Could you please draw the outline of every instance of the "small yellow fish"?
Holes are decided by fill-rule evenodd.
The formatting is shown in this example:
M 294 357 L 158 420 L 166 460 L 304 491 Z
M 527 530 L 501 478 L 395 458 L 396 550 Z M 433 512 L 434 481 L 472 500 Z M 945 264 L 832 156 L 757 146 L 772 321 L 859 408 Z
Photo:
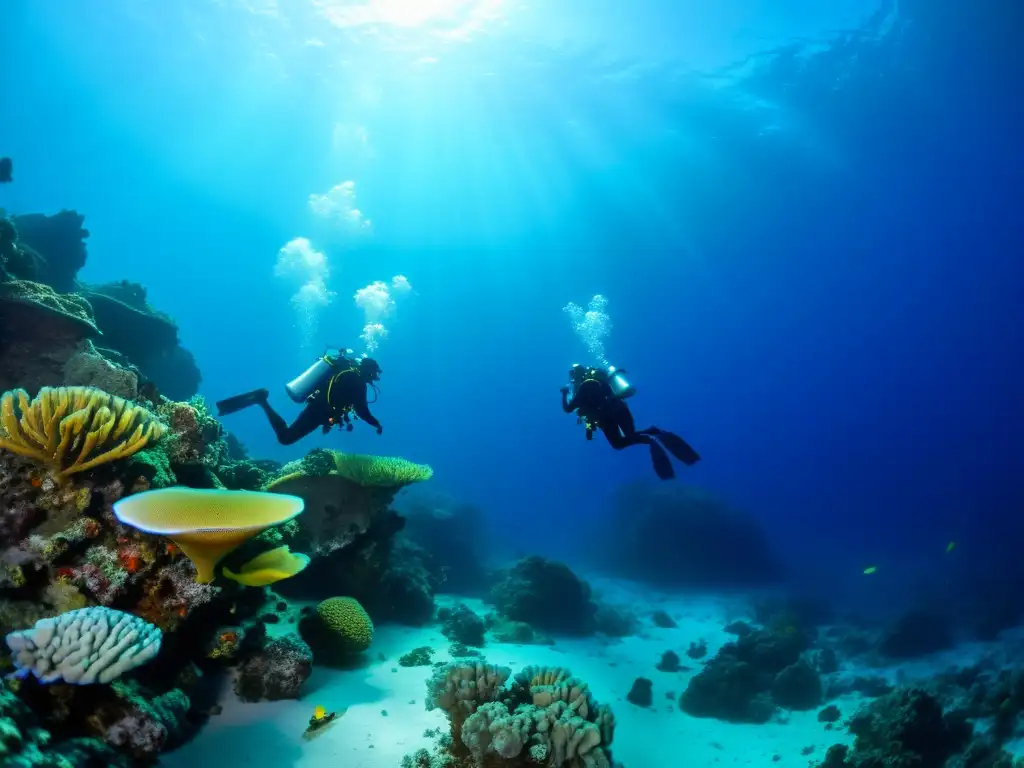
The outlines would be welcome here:
M 868 566 L 870 567 L 866 567 L 863 571 L 863 574 L 867 575 L 874 574 L 877 570 L 877 566 Z
M 950 541 L 947 546 L 946 548 L 946 552 L 947 554 L 953 551 L 956 546 L 956 542 L 954 541 Z
M 260 554 L 242 566 L 239 573 L 235 573 L 224 567 L 223 572 L 224 576 L 245 586 L 256 587 L 262 587 L 293 576 L 305 569 L 311 560 L 307 555 L 300 553 L 291 553 L 287 544 L 279 547 Z
M 347 711 L 346 708 L 336 712 L 329 712 L 323 707 L 319 705 L 315 707 L 313 715 L 309 720 L 307 729 L 303 732 L 303 739 L 310 740 L 316 738 L 324 732 L 328 727 L 332 723 Z

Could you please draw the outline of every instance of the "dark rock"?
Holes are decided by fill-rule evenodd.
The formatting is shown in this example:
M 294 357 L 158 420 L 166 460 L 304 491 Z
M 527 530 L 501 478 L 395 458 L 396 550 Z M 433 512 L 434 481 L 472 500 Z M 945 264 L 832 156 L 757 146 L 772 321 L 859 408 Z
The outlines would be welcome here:
M 633 634 L 637 624 L 635 615 L 625 609 L 601 603 L 598 607 L 594 617 L 595 627 L 597 631 L 611 637 L 625 637 Z
M 421 646 L 401 656 L 399 660 L 399 665 L 404 667 L 429 666 L 432 662 L 431 657 L 434 650 L 428 646 Z
M 69 293 L 76 290 L 76 274 L 86 263 L 87 253 L 85 241 L 90 233 L 83 227 L 84 217 L 75 211 L 63 210 L 54 215 L 30 214 L 12 217 L 17 232 L 19 244 L 30 248 L 42 258 L 44 264 L 37 268 L 37 276 L 29 279 L 38 279 L 61 293 Z
M 655 625 L 662 628 L 676 628 L 678 625 L 664 610 L 657 610 L 652 615 L 652 620 Z
M 686 655 L 690 658 L 695 660 L 703 658 L 707 655 L 707 646 L 706 641 L 702 639 L 698 642 L 690 642 L 688 650 L 686 651 Z
M 653 702 L 653 684 L 651 680 L 640 677 L 635 680 L 627 696 L 628 701 L 640 707 L 650 707 Z
M 595 529 L 606 549 L 606 559 L 621 575 L 668 587 L 711 588 L 757 586 L 778 582 L 782 575 L 781 565 L 769 546 L 761 525 L 754 517 L 732 508 L 706 493 L 693 488 L 671 484 L 642 482 L 623 486 L 616 495 L 613 512 L 604 528 Z
M 777 635 L 763 630 L 755 630 L 731 643 L 727 643 L 690 682 L 680 699 L 680 707 L 689 714 L 699 717 L 712 717 L 733 722 L 763 723 L 769 721 L 776 707 L 769 694 L 777 675 L 787 667 L 797 663 L 806 645 L 806 639 L 798 634 Z
M 855 714 L 849 724 L 849 730 L 855 737 L 854 749 L 847 759 L 855 765 L 942 766 L 948 758 L 962 750 L 971 739 L 972 729 L 969 723 L 955 713 L 944 714 L 942 705 L 933 696 L 922 689 L 912 687 L 898 690 L 873 702 Z
M 554 640 L 548 636 L 537 631 L 527 623 L 508 619 L 497 614 L 489 614 L 488 618 L 491 634 L 498 642 L 517 644 L 554 645 Z
M 797 710 L 807 710 L 818 706 L 822 698 L 822 687 L 819 675 L 806 661 L 801 660 L 787 667 L 777 674 L 772 687 L 772 694 L 775 704 L 781 707 Z
M 590 634 L 596 630 L 595 614 L 598 608 L 591 599 L 591 590 L 588 583 L 580 579 L 564 564 L 535 556 L 523 558 L 510 569 L 502 573 L 490 592 L 490 598 L 501 613 L 513 620 L 525 622 L 548 632 L 572 634 Z
M 857 676 L 852 678 L 834 680 L 827 686 L 826 698 L 836 698 L 845 694 L 856 692 L 870 698 L 875 698 L 890 693 L 895 689 L 881 676 Z
M 735 621 L 723 627 L 726 633 L 737 635 L 739 638 L 749 634 L 754 631 L 752 626 L 748 623 L 743 621 Z
M 952 648 L 954 643 L 949 621 L 946 617 L 936 614 L 923 611 L 910 611 L 901 616 L 886 632 L 878 646 L 878 651 L 883 655 L 891 658 L 902 659 L 916 658 Z
M 298 698 L 300 689 L 312 670 L 313 655 L 308 645 L 298 637 L 286 636 L 268 642 L 261 650 L 241 664 L 235 683 L 235 692 L 244 701 L 291 699 Z
M 463 604 L 459 604 L 445 620 L 442 629 L 442 634 L 450 640 L 469 646 L 483 646 L 485 641 L 485 625 L 483 620 Z
M 839 662 L 838 657 L 834 649 L 830 648 L 825 648 L 818 651 L 814 656 L 814 662 L 816 668 L 820 674 L 830 674 L 839 670 Z
M 666 672 L 679 672 L 681 667 L 680 658 L 675 652 L 669 650 L 664 652 L 661 659 L 658 663 L 656 667 L 658 670 Z
M 450 647 L 449 652 L 453 658 L 462 658 L 471 657 L 482 658 L 482 652 L 475 648 L 470 647 L 458 642 L 454 642 Z
M 818 713 L 817 720 L 823 723 L 832 723 L 836 722 L 840 719 L 841 715 L 839 708 L 833 704 L 825 707 Z
M 400 499 L 397 508 L 406 520 L 405 534 L 427 552 L 438 577 L 443 576 L 444 593 L 473 596 L 482 596 L 486 591 L 487 575 L 481 560 L 487 543 L 486 516 L 477 506 L 461 503 L 445 495 L 418 488 Z

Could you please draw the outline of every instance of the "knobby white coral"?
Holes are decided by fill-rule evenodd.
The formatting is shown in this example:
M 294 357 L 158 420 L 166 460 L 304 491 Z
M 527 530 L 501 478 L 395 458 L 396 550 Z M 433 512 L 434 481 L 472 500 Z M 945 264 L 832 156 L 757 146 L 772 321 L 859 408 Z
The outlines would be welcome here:
M 94 606 L 65 612 L 56 617 L 38 621 L 33 628 L 12 632 L 5 637 L 20 677 L 32 673 L 44 683 L 60 681 L 76 684 L 109 683 L 128 671 L 151 660 L 160 650 L 162 633 L 159 628 L 133 615 L 100 606 Z

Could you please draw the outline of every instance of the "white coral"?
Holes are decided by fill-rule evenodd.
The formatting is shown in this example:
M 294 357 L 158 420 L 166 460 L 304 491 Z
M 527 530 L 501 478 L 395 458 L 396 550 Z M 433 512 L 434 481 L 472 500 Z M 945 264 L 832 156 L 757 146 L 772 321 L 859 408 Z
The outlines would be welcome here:
M 38 621 L 33 628 L 7 634 L 6 642 L 13 654 L 15 664 L 21 676 L 31 673 L 45 683 L 62 681 L 76 684 L 109 683 L 128 671 L 147 662 L 156 656 L 161 646 L 161 630 L 133 615 L 100 606 L 94 606 L 66 612 L 56 617 Z

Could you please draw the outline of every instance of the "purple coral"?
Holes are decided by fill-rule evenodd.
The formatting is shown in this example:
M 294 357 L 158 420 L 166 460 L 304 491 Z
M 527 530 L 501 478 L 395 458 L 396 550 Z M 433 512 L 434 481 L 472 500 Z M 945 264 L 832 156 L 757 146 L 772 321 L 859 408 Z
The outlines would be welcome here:
M 148 699 L 143 697 L 143 692 L 134 690 L 120 695 L 127 706 L 120 718 L 106 729 L 105 741 L 138 759 L 153 760 L 163 750 L 172 747 L 181 740 L 187 727 L 186 716 L 191 704 L 189 697 L 179 689 L 173 689 L 167 693 Z
M 197 606 L 208 603 L 221 589 L 213 585 L 196 582 L 193 568 L 188 560 L 184 558 L 180 558 L 171 564 L 160 568 L 156 574 L 156 580 L 159 585 L 160 595 L 166 595 L 163 601 L 168 609 L 185 609 L 185 616 Z
M 244 701 L 274 700 L 298 697 L 301 686 L 311 673 L 313 656 L 309 646 L 296 636 L 286 636 L 268 642 L 260 652 L 242 663 L 235 684 L 235 692 Z

